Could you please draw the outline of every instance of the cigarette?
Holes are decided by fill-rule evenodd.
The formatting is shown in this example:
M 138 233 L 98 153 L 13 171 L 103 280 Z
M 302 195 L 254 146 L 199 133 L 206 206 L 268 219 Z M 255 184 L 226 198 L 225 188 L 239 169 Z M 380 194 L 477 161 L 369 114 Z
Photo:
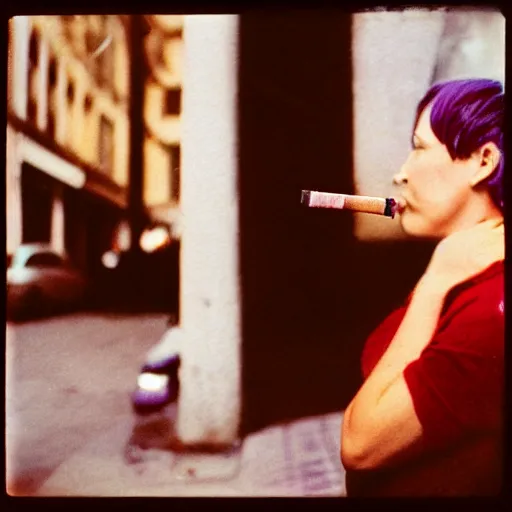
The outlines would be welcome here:
M 397 202 L 392 198 L 386 198 L 365 196 L 341 194 L 302 190 L 301 203 L 307 207 L 344 209 L 358 212 L 382 215 L 389 217 L 394 218 L 397 210 Z

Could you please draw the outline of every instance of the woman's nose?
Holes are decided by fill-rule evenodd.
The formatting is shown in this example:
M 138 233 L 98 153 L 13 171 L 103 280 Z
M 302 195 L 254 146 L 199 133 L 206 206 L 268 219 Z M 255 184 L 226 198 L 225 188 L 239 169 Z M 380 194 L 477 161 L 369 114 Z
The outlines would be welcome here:
M 404 167 L 402 167 L 399 172 L 394 175 L 393 178 L 393 184 L 398 185 L 404 184 L 407 183 L 407 176 L 404 170 Z

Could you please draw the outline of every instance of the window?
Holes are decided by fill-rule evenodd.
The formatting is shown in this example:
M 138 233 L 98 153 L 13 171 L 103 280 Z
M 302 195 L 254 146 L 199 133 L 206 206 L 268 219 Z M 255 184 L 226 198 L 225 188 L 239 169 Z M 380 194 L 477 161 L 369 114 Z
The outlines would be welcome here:
M 73 102 L 75 97 L 75 88 L 72 79 L 69 79 L 69 81 L 67 89 L 67 96 L 70 106 Z
M 96 35 L 93 33 L 92 29 L 89 24 L 90 23 L 86 23 L 85 34 L 85 48 L 88 56 L 89 55 L 90 55 L 96 50 L 98 43 Z
M 99 144 L 100 164 L 100 168 L 110 174 L 113 170 L 113 123 L 103 115 L 100 118 L 100 139 Z
M 84 102 L 84 109 L 87 114 L 91 112 L 93 103 L 93 99 L 90 93 L 88 93 L 85 95 Z
M 49 70 L 48 68 L 49 75 L 48 82 L 48 86 L 52 89 L 56 86 L 57 82 L 57 63 L 56 58 L 52 56 L 49 63 Z
M 168 115 L 179 115 L 181 112 L 181 89 L 168 89 L 166 93 L 165 113 Z
M 57 63 L 56 58 L 52 56 L 49 61 L 48 76 L 48 116 L 47 131 L 51 138 L 55 140 L 55 133 L 56 131 L 55 126 L 56 122 L 55 101 L 55 94 L 57 82 Z
M 29 89 L 27 109 L 27 120 L 35 122 L 37 114 L 37 70 L 39 63 L 39 46 L 38 35 L 35 30 L 32 30 L 29 43 L 29 58 L 28 81 Z
M 170 174 L 170 180 L 171 188 L 170 192 L 171 196 L 171 200 L 179 201 L 180 197 L 180 162 L 181 158 L 180 145 L 170 146 L 170 161 L 171 165 Z
M 29 65 L 31 69 L 37 67 L 39 58 L 39 44 L 37 34 L 35 30 L 32 30 L 30 37 L 29 46 Z
M 112 90 L 114 82 L 114 50 L 115 42 L 112 37 L 109 16 L 103 15 L 97 16 L 88 16 L 86 22 L 85 38 L 87 58 L 87 67 L 93 78 L 99 87 Z
M 102 51 L 99 56 L 99 68 L 98 79 L 100 87 L 105 87 L 110 90 L 113 88 L 114 78 L 114 65 L 113 42 L 108 40 L 108 34 L 105 38 L 101 44 L 109 45 Z
M 43 267 L 48 268 L 63 267 L 63 261 L 60 256 L 56 254 L 48 252 L 43 252 L 32 255 L 27 261 L 26 267 Z

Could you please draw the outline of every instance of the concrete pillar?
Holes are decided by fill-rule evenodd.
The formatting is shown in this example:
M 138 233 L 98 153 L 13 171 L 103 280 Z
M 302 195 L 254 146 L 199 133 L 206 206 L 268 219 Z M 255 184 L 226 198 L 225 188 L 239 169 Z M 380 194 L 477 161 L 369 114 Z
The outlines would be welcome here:
M 15 114 L 21 119 L 26 120 L 27 114 L 28 84 L 28 69 L 30 25 L 28 16 L 17 16 L 13 18 L 14 28 L 13 82 L 13 106 Z
M 64 208 L 61 188 L 54 193 L 52 209 L 51 230 L 51 245 L 53 249 L 61 255 L 65 255 L 64 228 L 65 230 Z
M 6 252 L 12 255 L 22 241 L 22 207 L 21 184 L 21 168 L 22 160 L 20 154 L 20 139 L 18 134 L 8 124 L 6 138 L 6 239 Z
M 239 266 L 236 115 L 237 111 L 237 53 L 238 17 L 234 15 L 196 15 L 184 17 L 184 57 L 181 207 L 182 213 L 180 310 L 182 335 L 182 362 L 180 372 L 181 384 L 176 431 L 179 440 L 186 445 L 220 447 L 232 444 L 237 439 L 241 412 L 241 367 L 240 348 L 241 340 Z

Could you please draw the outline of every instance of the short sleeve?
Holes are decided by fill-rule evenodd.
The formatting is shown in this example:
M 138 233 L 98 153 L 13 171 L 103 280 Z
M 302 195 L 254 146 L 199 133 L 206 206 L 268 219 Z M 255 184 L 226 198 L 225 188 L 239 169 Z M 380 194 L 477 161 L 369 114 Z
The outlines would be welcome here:
M 463 433 L 493 431 L 501 428 L 503 409 L 504 377 L 504 314 L 499 301 L 484 296 L 470 303 L 456 314 L 442 331 L 437 334 L 418 359 L 407 366 L 404 371 L 404 378 L 411 394 L 415 410 L 423 428 L 425 445 L 430 448 L 439 448 L 447 445 L 458 439 Z
M 403 307 L 396 310 L 387 317 L 371 334 L 368 338 L 363 349 L 361 360 L 361 371 L 364 378 L 367 378 L 382 356 L 387 349 L 400 325 L 407 309 Z

